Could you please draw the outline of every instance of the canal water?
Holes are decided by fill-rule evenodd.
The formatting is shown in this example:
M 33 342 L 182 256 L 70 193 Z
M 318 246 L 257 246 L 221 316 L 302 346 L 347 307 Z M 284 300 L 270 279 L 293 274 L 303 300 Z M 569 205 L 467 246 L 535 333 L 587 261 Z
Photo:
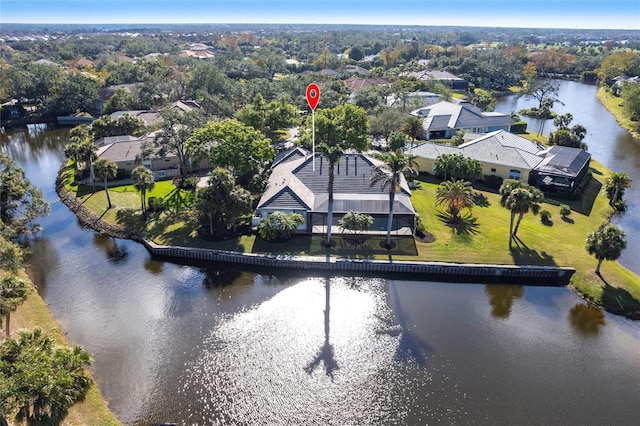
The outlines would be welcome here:
M 557 80 L 560 88 L 558 97 L 564 104 L 556 103 L 552 109 L 559 114 L 572 113 L 573 119 L 570 125 L 582 124 L 588 130 L 584 140 L 593 157 L 613 171 L 627 173 L 632 181 L 632 187 L 626 190 L 624 198 L 628 207 L 626 212 L 613 218 L 612 223 L 619 225 L 625 230 L 629 248 L 623 252 L 619 262 L 640 275 L 640 211 L 640 140 L 633 138 L 631 134 L 619 126 L 615 119 L 596 98 L 597 86 L 570 81 Z M 510 96 L 499 100 L 495 110 L 505 113 L 538 106 L 538 101 L 524 97 Z M 528 125 L 528 129 L 533 132 L 538 132 L 542 128 L 545 135 L 556 130 L 552 120 L 545 120 L 544 127 L 541 120 L 520 116 Z
M 488 424 L 636 424 L 640 414 L 640 325 L 591 307 L 565 288 L 387 280 L 374 278 L 303 276 L 281 271 L 248 272 L 186 266 L 152 260 L 144 248 L 134 242 L 103 237 L 79 226 L 73 214 L 56 199 L 53 182 L 63 156 L 66 131 L 47 131 L 35 127 L 2 135 L 1 146 L 24 167 L 31 181 L 42 188 L 52 204 L 52 213 L 41 221 L 45 228 L 34 243 L 30 273 L 39 291 L 72 343 L 81 344 L 95 356 L 94 374 L 109 405 L 124 425 L 147 425 L 158 421 L 182 424 Z

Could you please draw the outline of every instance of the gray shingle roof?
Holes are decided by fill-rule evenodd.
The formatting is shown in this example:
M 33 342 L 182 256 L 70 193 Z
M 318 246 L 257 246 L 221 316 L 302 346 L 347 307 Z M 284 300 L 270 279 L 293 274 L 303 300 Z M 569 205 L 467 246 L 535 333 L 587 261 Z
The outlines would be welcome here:
M 273 170 L 263 194 L 258 204 L 258 208 L 286 209 L 299 208 L 320 212 L 327 212 L 329 172 L 329 162 L 321 155 L 316 153 L 315 171 L 311 155 L 289 161 L 281 161 Z M 388 188 L 383 188 L 379 185 L 369 186 L 373 166 L 381 164 L 379 161 L 362 154 L 345 154 L 340 159 L 334 170 L 334 209 L 336 213 L 351 210 L 360 212 L 384 214 L 388 213 Z M 396 195 L 396 204 L 393 212 L 413 214 L 414 210 L 409 200 L 410 190 L 403 177 L 402 188 Z
M 454 129 L 478 127 L 509 126 L 513 124 L 513 120 L 509 115 L 498 113 L 485 113 L 474 105 L 466 102 L 458 103 L 454 103 L 443 101 L 420 109 L 419 114 L 424 116 L 423 128 L 427 131 L 440 131 L 450 129 Z M 413 111 L 417 114 L 419 112 Z

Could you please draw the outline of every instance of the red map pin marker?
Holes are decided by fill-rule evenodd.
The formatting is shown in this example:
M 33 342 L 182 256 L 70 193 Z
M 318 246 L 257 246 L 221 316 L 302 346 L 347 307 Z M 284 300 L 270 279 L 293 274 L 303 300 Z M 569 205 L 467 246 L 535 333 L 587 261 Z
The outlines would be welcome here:
M 320 97 L 320 90 L 318 86 L 314 83 L 310 84 L 309 84 L 306 90 L 306 97 L 309 105 L 312 110 L 315 111 L 315 109 L 319 101 Z

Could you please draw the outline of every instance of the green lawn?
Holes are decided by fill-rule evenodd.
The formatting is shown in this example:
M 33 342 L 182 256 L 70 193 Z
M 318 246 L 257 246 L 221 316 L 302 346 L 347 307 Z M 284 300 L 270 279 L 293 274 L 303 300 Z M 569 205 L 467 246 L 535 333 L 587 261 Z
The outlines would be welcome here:
M 573 266 L 578 270 L 570 283 L 579 293 L 607 307 L 611 312 L 625 312 L 640 309 L 640 278 L 617 263 L 605 261 L 601 269 L 602 278 L 594 274 L 596 259 L 589 255 L 584 247 L 587 234 L 607 219 L 611 209 L 600 187 L 610 171 L 592 159 L 593 178 L 580 199 L 571 201 L 548 198 L 540 209 L 551 212 L 551 224 L 543 224 L 538 216 L 526 214 L 518 233 L 519 240 L 510 251 L 508 245 L 510 212 L 500 206 L 498 193 L 479 190 L 483 201 L 472 209 L 472 219 L 454 228 L 443 221 L 434 206 L 437 182 L 422 181 L 412 195 L 412 202 L 426 228 L 436 239 L 431 243 L 416 242 L 411 238 L 393 237 L 397 247 L 390 251 L 380 248 L 381 237 L 371 237 L 363 245 L 355 247 L 335 233 L 335 246 L 328 250 L 321 245 L 323 236 L 298 236 L 285 243 L 268 243 L 250 234 L 220 242 L 210 242 L 197 238 L 197 224 L 185 218 L 184 210 L 193 200 L 193 192 L 177 190 L 169 181 L 159 183 L 149 195 L 174 200 L 175 208 L 145 222 L 141 220 L 139 194 L 130 186 L 109 189 L 114 209 L 107 210 L 104 189 L 80 197 L 88 208 L 108 222 L 139 230 L 157 244 L 189 246 L 258 253 L 278 253 L 323 256 L 327 254 L 338 257 L 476 263 Z M 558 211 L 562 203 L 571 205 L 572 212 L 567 220 L 563 220 Z
M 607 91 L 604 87 L 599 87 L 597 94 L 597 98 L 603 105 L 615 118 L 621 126 L 630 132 L 637 135 L 638 131 L 638 122 L 632 121 L 624 111 L 623 102 L 623 98 L 614 96 L 611 91 Z

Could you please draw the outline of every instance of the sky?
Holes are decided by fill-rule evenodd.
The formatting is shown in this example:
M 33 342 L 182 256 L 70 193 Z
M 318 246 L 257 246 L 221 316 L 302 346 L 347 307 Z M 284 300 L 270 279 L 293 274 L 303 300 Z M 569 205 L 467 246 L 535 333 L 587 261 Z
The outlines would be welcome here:
M 356 0 L 108 0 L 0 0 L 0 24 L 5 23 L 121 24 L 196 23 L 251 23 L 356 24 L 395 25 L 459 26 L 542 28 L 629 29 L 640 30 L 640 0 Z

